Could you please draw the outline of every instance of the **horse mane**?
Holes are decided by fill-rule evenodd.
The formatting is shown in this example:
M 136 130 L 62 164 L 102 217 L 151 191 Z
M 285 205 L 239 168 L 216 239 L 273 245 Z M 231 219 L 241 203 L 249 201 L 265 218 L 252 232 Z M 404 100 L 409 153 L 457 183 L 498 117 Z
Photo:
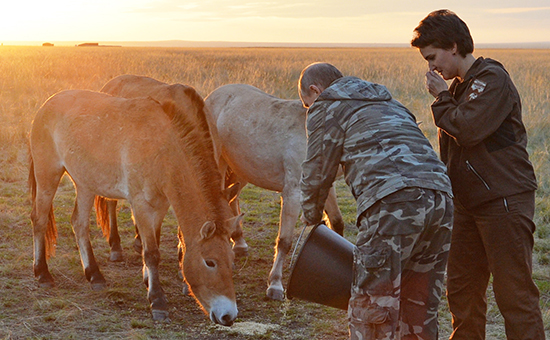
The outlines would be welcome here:
M 191 164 L 198 175 L 202 188 L 204 191 L 208 204 L 212 208 L 210 212 L 217 226 L 216 233 L 229 233 L 229 230 L 220 230 L 219 226 L 224 226 L 225 217 L 220 212 L 225 210 L 220 204 L 229 204 L 223 200 L 220 200 L 222 183 L 222 179 L 217 166 L 214 156 L 214 148 L 208 124 L 206 118 L 204 100 L 193 87 L 180 84 L 176 84 L 171 87 L 171 91 L 175 91 L 179 88 L 183 88 L 184 94 L 190 99 L 193 109 L 187 110 L 173 109 L 172 124 L 178 132 L 184 145 L 185 152 L 190 156 Z

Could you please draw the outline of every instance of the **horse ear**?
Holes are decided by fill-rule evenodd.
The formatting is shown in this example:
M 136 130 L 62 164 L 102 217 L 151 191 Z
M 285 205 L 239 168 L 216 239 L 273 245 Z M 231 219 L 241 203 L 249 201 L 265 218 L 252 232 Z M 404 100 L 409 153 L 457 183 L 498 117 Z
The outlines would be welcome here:
M 228 224 L 229 223 L 231 230 L 235 230 L 238 224 L 241 223 L 242 220 L 244 216 L 244 213 L 241 213 L 237 216 L 235 216 L 227 220 Z
M 216 229 L 216 227 L 215 223 L 211 221 L 208 221 L 204 223 L 204 224 L 201 228 L 200 232 L 201 240 L 204 240 L 209 238 L 212 237 Z
M 240 182 L 237 182 L 232 184 L 228 187 L 222 191 L 222 194 L 226 199 L 230 204 L 237 196 L 241 188 Z
M 174 115 L 175 117 L 176 104 L 174 101 L 170 100 L 169 100 L 162 103 L 162 108 L 169 118 L 173 119 Z

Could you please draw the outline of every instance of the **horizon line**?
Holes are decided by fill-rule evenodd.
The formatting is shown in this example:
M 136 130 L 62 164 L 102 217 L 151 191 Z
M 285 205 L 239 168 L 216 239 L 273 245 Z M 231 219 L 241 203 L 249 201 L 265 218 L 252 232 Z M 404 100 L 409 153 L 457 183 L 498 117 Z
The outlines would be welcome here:
M 173 39 L 171 40 L 132 41 L 85 40 L 83 41 L 58 40 L 44 41 L 0 41 L 1 46 L 43 46 L 48 44 L 62 46 L 76 46 L 81 45 L 88 46 L 93 45 L 103 47 L 307 47 L 336 47 L 343 48 L 347 47 L 356 48 L 379 47 L 393 47 L 398 48 L 411 47 L 409 43 L 339 43 L 335 42 L 321 43 L 281 42 L 250 42 L 228 41 L 194 41 Z M 476 43 L 475 48 L 524 48 L 545 49 L 550 48 L 550 41 L 539 41 L 537 42 L 518 42 L 496 43 Z

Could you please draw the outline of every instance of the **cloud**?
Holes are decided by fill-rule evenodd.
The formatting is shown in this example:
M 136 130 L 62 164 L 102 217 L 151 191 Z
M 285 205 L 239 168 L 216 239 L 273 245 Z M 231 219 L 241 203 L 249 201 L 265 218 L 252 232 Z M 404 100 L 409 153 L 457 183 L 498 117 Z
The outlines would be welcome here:
M 550 11 L 550 7 L 517 7 L 513 8 L 499 8 L 487 9 L 486 11 L 490 13 L 499 14 L 513 14 L 522 13 L 535 12 L 546 11 Z
M 333 0 L 272 0 L 268 1 L 248 0 L 206 0 L 191 2 L 182 5 L 180 0 L 163 0 L 153 1 L 149 0 L 141 6 L 130 11 L 136 13 L 165 13 L 174 16 L 188 16 L 192 13 L 195 18 L 210 19 L 233 19 L 253 17 L 294 18 L 298 19 L 317 18 L 356 18 L 366 15 L 379 14 L 388 12 L 388 8 L 397 8 L 401 11 L 413 10 L 414 6 L 410 5 L 403 5 L 402 1 L 396 0 L 387 0 L 383 2 L 359 0 L 346 0 L 345 5 Z M 406 10 L 405 6 L 412 7 Z

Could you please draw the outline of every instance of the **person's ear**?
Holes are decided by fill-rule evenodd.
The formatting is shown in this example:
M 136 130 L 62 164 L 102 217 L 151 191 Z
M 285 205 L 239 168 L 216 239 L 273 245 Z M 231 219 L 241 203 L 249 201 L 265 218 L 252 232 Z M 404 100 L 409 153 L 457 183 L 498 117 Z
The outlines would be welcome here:
M 315 85 L 310 85 L 309 87 L 310 91 L 312 91 L 315 95 L 317 97 L 321 94 L 323 90 L 319 86 Z
M 456 43 L 454 43 L 453 47 L 451 49 L 452 54 L 455 55 L 458 53 L 458 48 Z

